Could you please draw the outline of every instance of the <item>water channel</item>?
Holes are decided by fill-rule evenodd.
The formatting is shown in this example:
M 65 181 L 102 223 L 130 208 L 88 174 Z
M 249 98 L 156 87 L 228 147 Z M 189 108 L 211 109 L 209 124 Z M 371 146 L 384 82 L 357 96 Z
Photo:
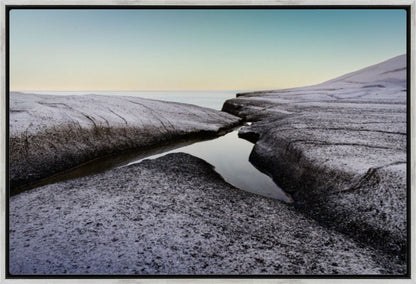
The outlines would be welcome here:
M 238 188 L 254 193 L 288 202 L 291 202 L 291 198 L 281 188 L 277 186 L 269 176 L 263 173 L 253 166 L 249 161 L 249 156 L 253 147 L 252 143 L 238 137 L 238 129 L 237 129 L 225 135 L 214 139 L 198 142 L 178 148 L 146 157 L 141 157 L 136 160 L 129 163 L 127 165 L 138 163 L 145 159 L 155 159 L 169 153 L 184 152 L 200 158 L 213 165 L 216 171 L 229 183 Z
M 181 152 L 187 153 L 193 155 L 202 159 L 214 166 L 215 170 L 228 182 L 238 188 L 254 193 L 288 202 L 292 202 L 292 198 L 273 182 L 272 178 L 255 168 L 249 161 L 249 157 L 254 145 L 250 142 L 238 137 L 239 127 L 222 136 L 206 140 L 199 139 L 187 140 L 183 140 L 168 144 L 144 150 L 133 150 L 118 154 L 93 160 L 80 166 L 55 175 L 42 181 L 25 188 L 18 190 L 18 192 L 47 184 L 89 175 L 109 170 L 113 168 L 126 166 L 140 162 L 145 159 L 155 159 L 168 153 Z M 189 102 L 190 99 L 202 106 L 216 108 L 220 108 L 225 99 L 230 97 L 229 92 L 212 94 L 204 92 L 199 98 L 186 93 L 185 95 L 172 94 L 158 98 L 172 101 Z M 149 94 L 140 93 L 138 95 L 144 97 Z M 131 93 L 122 95 L 133 95 Z

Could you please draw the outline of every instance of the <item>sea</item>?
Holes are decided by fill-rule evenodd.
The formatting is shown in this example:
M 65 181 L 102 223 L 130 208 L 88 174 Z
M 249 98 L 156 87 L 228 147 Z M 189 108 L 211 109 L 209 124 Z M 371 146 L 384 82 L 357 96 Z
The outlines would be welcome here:
M 208 91 L 203 90 L 191 91 L 188 90 L 184 91 L 145 91 L 102 91 L 98 90 L 96 91 L 23 91 L 26 93 L 40 94 L 57 95 L 85 95 L 92 94 L 99 95 L 122 96 L 132 96 L 145 98 L 159 100 L 169 101 L 192 104 L 217 110 L 221 110 L 223 103 L 228 99 L 235 98 L 236 94 L 240 92 L 246 92 L 244 91 L 234 91 L 230 90 L 220 91 Z

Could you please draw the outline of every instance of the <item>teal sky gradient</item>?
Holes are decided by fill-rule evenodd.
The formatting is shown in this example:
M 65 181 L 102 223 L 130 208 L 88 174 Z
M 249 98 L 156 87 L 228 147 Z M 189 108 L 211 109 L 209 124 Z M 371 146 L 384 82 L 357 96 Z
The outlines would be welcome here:
M 10 10 L 10 90 L 245 90 L 282 88 L 315 84 L 384 60 L 406 53 L 406 10 L 275 10 L 271 9 L 255 10 L 176 10 L 18 10 Z

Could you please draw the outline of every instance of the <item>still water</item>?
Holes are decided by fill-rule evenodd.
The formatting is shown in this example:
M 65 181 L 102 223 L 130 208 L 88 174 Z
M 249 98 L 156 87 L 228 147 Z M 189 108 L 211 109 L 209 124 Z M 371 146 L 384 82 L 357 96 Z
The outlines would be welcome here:
M 245 140 L 238 137 L 238 128 L 231 132 L 223 136 L 208 140 L 186 140 L 141 151 L 135 150 L 109 157 L 97 159 L 74 169 L 69 170 L 63 173 L 46 180 L 36 186 L 79 177 L 97 173 L 114 168 L 126 166 L 131 164 L 138 163 L 144 159 L 154 159 L 169 153 L 180 152 L 184 152 L 200 158 L 213 165 L 216 171 L 228 182 L 238 188 L 254 193 L 288 202 L 292 201 L 291 197 L 278 187 L 269 176 L 261 172 L 252 165 L 249 161 L 249 156 L 253 148 L 253 144 Z M 60 95 L 81 95 L 88 94 L 111 95 L 136 96 L 161 100 L 188 103 L 220 110 L 225 100 L 235 97 L 236 91 L 115 91 L 76 91 L 60 92 L 54 91 L 52 92 L 30 92 L 32 93 Z
M 144 158 L 140 158 L 129 163 L 128 165 L 140 162 L 145 159 L 154 159 L 170 153 L 182 152 L 187 153 L 202 159 L 214 166 L 216 171 L 229 183 L 238 188 L 254 193 L 288 202 L 293 201 L 288 195 L 274 183 L 270 177 L 256 169 L 249 161 L 249 156 L 253 148 L 253 144 L 245 140 L 238 137 L 238 129 L 223 136 L 209 140 L 195 143 Z

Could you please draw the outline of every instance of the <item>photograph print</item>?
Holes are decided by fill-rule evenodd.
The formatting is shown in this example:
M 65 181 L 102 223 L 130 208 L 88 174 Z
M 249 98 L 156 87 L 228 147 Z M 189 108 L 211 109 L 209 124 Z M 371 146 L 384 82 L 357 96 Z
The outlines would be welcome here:
M 411 7 L 391 5 L 387 7 L 369 6 L 348 7 L 203 6 L 6 6 L 6 107 L 7 117 L 6 278 L 83 277 L 235 277 L 302 278 L 314 277 L 409 278 L 409 265 L 410 121 L 409 21 Z

